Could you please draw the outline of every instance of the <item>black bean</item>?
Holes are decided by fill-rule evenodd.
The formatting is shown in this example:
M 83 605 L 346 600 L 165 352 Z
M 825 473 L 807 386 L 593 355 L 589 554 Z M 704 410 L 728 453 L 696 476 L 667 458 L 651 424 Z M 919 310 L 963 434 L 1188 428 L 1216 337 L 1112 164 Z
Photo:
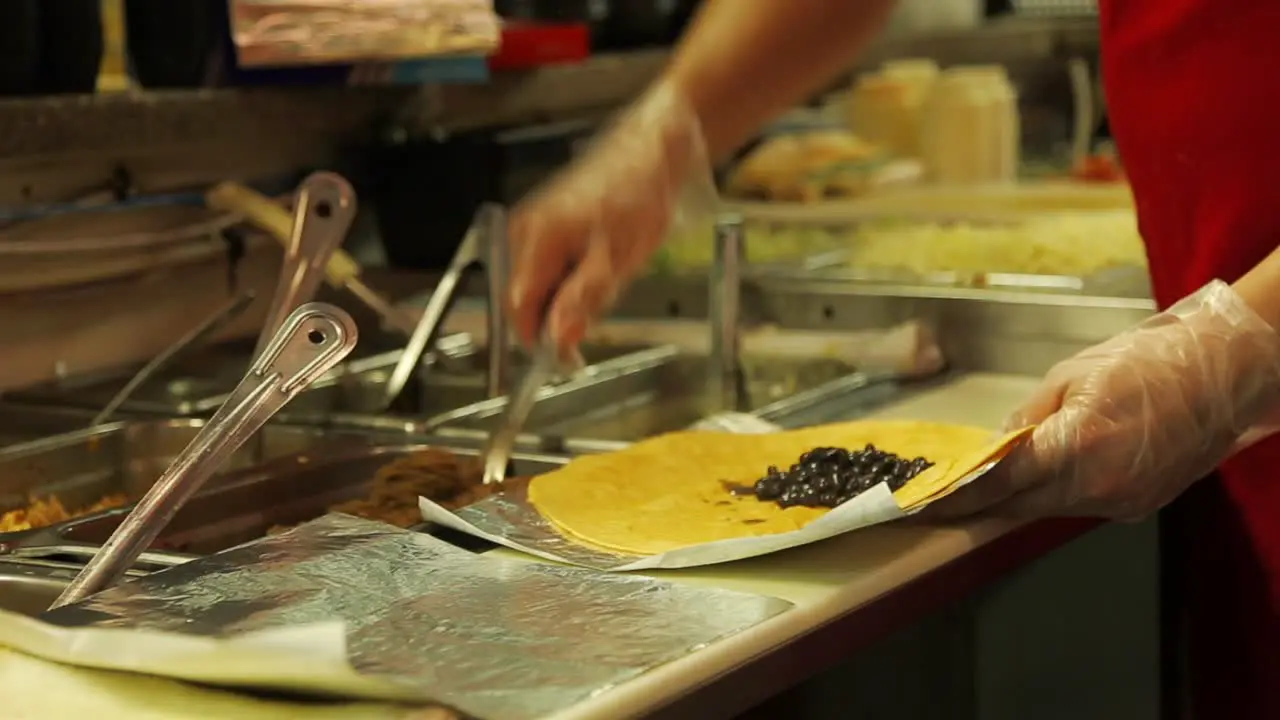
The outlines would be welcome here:
M 755 484 L 754 489 L 755 493 L 759 499 L 766 500 L 773 500 L 778 498 L 782 493 L 783 483 L 780 478 L 767 477 L 760 480 Z
M 818 447 L 805 452 L 786 471 L 771 465 L 749 490 L 761 501 L 773 501 L 783 506 L 835 507 L 884 482 L 895 492 L 912 478 L 934 464 L 922 456 L 908 459 L 868 444 L 859 450 L 830 447 Z

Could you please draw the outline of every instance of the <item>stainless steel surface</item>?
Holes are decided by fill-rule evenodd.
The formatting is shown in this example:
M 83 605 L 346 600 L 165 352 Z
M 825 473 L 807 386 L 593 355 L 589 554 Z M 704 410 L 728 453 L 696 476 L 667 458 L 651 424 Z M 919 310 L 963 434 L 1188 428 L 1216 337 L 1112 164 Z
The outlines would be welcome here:
M 197 416 L 210 414 L 225 401 L 249 362 L 251 347 L 242 343 L 227 343 L 181 357 L 146 383 L 122 406 L 120 412 L 132 416 Z M 372 413 L 381 411 L 386 382 L 402 351 L 393 349 L 395 340 L 388 336 L 362 336 L 360 344 L 347 360 L 294 399 L 279 417 L 320 424 L 332 413 Z M 402 399 L 404 411 L 425 417 L 481 401 L 487 397 L 489 348 L 476 344 L 470 335 L 456 332 L 440 339 L 430 363 L 431 372 L 421 372 Z M 44 385 L 9 394 L 5 397 L 46 414 L 64 415 L 66 419 L 32 428 L 18 418 L 0 411 L 0 444 L 69 431 L 87 425 L 94 412 L 76 411 L 82 408 L 96 409 L 121 387 L 127 376 L 112 372 L 96 376 L 72 377 L 56 385 Z M 586 344 L 580 349 L 588 365 L 640 350 L 646 346 Z M 516 370 L 528 365 L 522 349 L 511 347 L 507 367 Z
M 254 351 L 254 359 L 270 344 L 289 316 L 298 306 L 311 301 L 324 280 L 328 262 L 344 241 L 356 214 L 356 202 L 354 190 L 344 179 L 334 173 L 318 172 L 307 177 L 298 189 L 290 238 L 285 247 L 280 279 L 268 314 Z
M 745 246 L 743 217 L 736 215 L 727 215 L 718 218 L 714 226 L 714 256 L 709 278 L 709 324 L 711 332 L 709 377 L 718 412 L 737 412 L 744 401 L 741 363 L 741 293 L 743 254 Z
M 489 435 L 486 431 L 474 428 L 438 426 L 430 419 L 399 418 L 381 415 L 335 414 L 329 416 L 324 426 L 324 430 L 339 433 L 368 434 L 378 436 L 391 434 L 418 437 L 428 436 L 438 438 L 441 443 L 453 448 L 482 449 L 488 441 Z M 567 438 L 543 437 L 526 433 L 517 436 L 516 447 L 518 451 L 570 455 L 590 454 L 615 451 L 627 447 L 628 442 L 582 438 Z
M 318 518 L 340 503 L 370 497 L 377 471 L 388 464 L 428 450 L 445 449 L 459 456 L 478 456 L 476 448 L 459 448 L 425 438 L 412 444 L 371 444 L 352 442 L 338 448 L 317 448 L 234 473 L 191 499 L 155 539 L 150 548 L 152 552 L 182 553 L 187 556 L 211 554 L 262 537 L 274 528 L 293 526 Z M 96 546 L 106 541 L 124 520 L 125 511 L 113 511 L 70 520 L 26 540 L 21 547 L 24 556 L 42 556 L 49 549 Z M 568 461 L 568 457 L 517 452 L 511 460 L 516 477 L 529 477 L 554 470 Z
M 1102 341 L 1148 317 L 1155 310 L 1152 300 L 1096 296 L 856 283 L 837 278 L 793 277 L 749 278 L 744 281 L 743 321 L 748 325 L 771 324 L 795 330 L 850 331 L 880 329 L 917 319 L 935 328 L 941 349 L 951 367 L 964 370 L 1041 376 L 1058 361 Z M 709 318 L 706 281 L 640 278 L 617 304 L 614 318 Z
M 107 403 L 98 414 L 93 417 L 89 425 L 94 426 L 107 422 L 131 396 L 181 353 L 199 345 L 235 319 L 251 304 L 255 297 L 252 290 L 240 293 L 140 369 Z
M 406 314 L 369 286 L 358 276 L 347 278 L 343 283 L 343 287 L 379 317 L 385 330 L 393 330 L 407 338 L 411 337 L 416 327 L 416 323 Z
M 716 402 L 706 382 L 707 357 L 682 354 L 672 346 L 623 357 L 594 367 L 594 374 L 542 391 L 524 429 L 545 438 L 571 438 L 583 440 L 634 441 L 660 433 L 683 429 L 711 414 Z M 744 359 L 745 410 L 756 410 L 795 394 L 853 373 L 854 369 L 839 360 L 825 359 L 803 360 L 748 357 Z M 489 429 L 498 427 L 505 400 L 482 402 L 430 420 L 437 428 Z
M 443 328 L 443 322 L 448 311 L 457 298 L 463 273 L 469 267 L 484 259 L 488 227 L 482 223 L 486 209 L 482 207 L 455 253 L 445 273 L 435 288 L 419 321 L 384 387 L 385 394 L 382 410 L 391 407 L 399 397 L 408 383 L 412 374 L 419 368 L 423 354 L 433 347 Z
M 75 576 L 80 568 L 76 564 L 56 562 L 23 560 L 19 561 L 0 561 L 0 609 L 29 617 L 37 617 L 44 613 Z M 141 576 L 140 572 L 130 571 L 129 576 Z
M 136 416 L 195 416 L 211 414 L 224 403 L 251 363 L 253 347 L 247 342 L 234 341 L 217 345 L 178 358 L 138 389 L 120 406 L 120 413 Z M 7 393 L 6 398 L 27 404 L 60 407 L 97 409 L 122 386 L 131 374 L 113 370 L 102 373 L 72 376 L 61 381 Z M 344 362 L 316 384 L 323 385 L 335 378 L 359 373 L 394 361 L 398 352 L 393 349 L 400 339 L 376 334 L 362 334 L 360 344 Z M 438 347 L 446 357 L 477 352 L 469 335 L 455 334 L 441 340 Z
M 78 570 L 78 566 L 68 564 L 45 566 L 0 562 L 0 609 L 29 617 L 37 617 L 45 612 L 72 580 Z
M 486 398 L 496 398 L 508 393 L 511 369 L 509 365 L 511 331 L 509 325 L 506 294 L 510 288 L 511 250 L 507 229 L 508 218 L 505 209 L 498 205 L 488 203 L 480 207 L 476 222 L 484 229 L 485 241 L 487 344 Z
M 584 408 L 597 408 L 651 389 L 655 372 L 679 356 L 679 350 L 671 346 L 664 346 L 626 355 L 593 365 L 564 383 L 545 387 L 539 393 L 538 401 L 531 414 L 531 425 L 537 425 L 549 418 L 571 417 L 582 412 Z M 497 425 L 506 410 L 509 399 L 502 397 L 458 408 L 426 420 L 423 425 L 434 432 L 469 431 L 488 435 Z
M 505 404 L 499 420 L 492 432 L 482 455 L 484 463 L 484 483 L 500 483 L 505 479 L 509 462 L 517 440 L 537 402 L 539 394 L 553 375 L 557 362 L 557 349 L 549 334 L 544 333 L 530 365 L 525 374 Z
M 91 506 L 108 495 L 124 495 L 131 501 L 141 498 L 179 453 L 195 439 L 207 421 L 194 419 L 174 419 L 118 422 L 13 445 L 0 451 L 0 513 L 28 506 L 30 498 L 58 497 L 69 510 Z M 356 433 L 333 433 L 314 428 L 269 424 L 258 434 L 258 441 L 241 447 L 227 462 L 223 472 L 237 471 L 275 458 L 309 450 L 322 444 L 337 445 L 355 441 Z M 33 415 L 21 408 L 3 406 L 0 417 L 26 418 Z M 0 534 L 0 548 L 9 545 L 14 539 L 12 535 Z M 391 429 L 380 429 L 378 434 L 391 434 Z M 76 426 L 84 425 L 77 417 Z
M 176 512 L 221 465 L 295 395 L 342 360 L 356 344 L 356 328 L 350 316 L 335 307 L 310 302 L 294 311 L 271 343 L 266 346 L 236 391 L 135 507 L 123 523 L 60 598 L 59 605 L 75 602 L 114 583 L 171 519 Z
M 489 399 L 487 365 L 492 359 L 488 347 L 468 355 L 460 354 L 446 357 L 432 366 L 431 371 L 424 374 L 422 385 L 425 405 L 445 409 L 453 409 L 482 400 Z M 612 361 L 630 354 L 650 349 L 653 344 L 603 343 L 587 343 L 578 348 L 586 367 L 580 372 L 591 373 L 591 366 Z M 532 361 L 531 357 L 522 347 L 509 347 L 506 363 L 509 375 L 518 376 L 528 368 Z M 573 374 L 557 374 L 548 381 L 552 384 L 561 384 L 572 379 Z
M 137 389 L 120 407 L 119 413 L 133 415 L 189 416 L 210 413 L 222 403 L 250 363 L 252 346 L 246 343 L 232 342 L 208 348 L 176 359 L 167 367 L 162 369 L 147 383 Z M 54 382 L 42 384 L 6 393 L 6 398 L 28 404 L 72 408 L 88 408 L 96 412 L 106 404 L 137 370 L 110 369 L 102 372 L 73 375 Z
M 1085 58 L 1076 57 L 1067 61 L 1067 70 L 1072 93 L 1073 121 L 1072 125 L 1071 158 L 1073 167 L 1077 167 L 1092 153 L 1096 127 L 1102 116 L 1094 108 L 1094 96 L 1093 75 Z
M 82 517 L 22 532 L 0 533 L 0 554 L 29 558 L 62 558 L 83 564 L 118 524 L 131 504 L 144 495 L 171 462 L 197 436 L 205 420 L 182 419 L 117 423 L 15 446 L 0 453 L 0 512 L 27 506 L 30 498 L 57 497 L 71 512 L 93 505 L 106 496 L 123 495 L 127 502 L 120 508 L 83 517 L 89 529 L 87 536 L 78 529 Z M 322 508 L 326 495 L 342 482 L 366 487 L 373 471 L 361 474 L 361 459 L 378 464 L 393 459 L 400 448 L 416 449 L 418 442 L 450 447 L 467 446 L 454 452 L 476 455 L 484 436 L 473 439 L 457 435 L 438 439 L 424 436 L 404 445 L 412 429 L 384 424 L 352 426 L 342 430 L 267 424 L 251 443 L 241 447 L 221 471 L 189 505 L 180 510 L 154 547 L 165 548 L 165 539 L 189 526 L 193 517 L 206 525 L 206 533 L 234 533 L 263 522 L 270 524 L 317 496 Z M 214 517 L 205 512 L 216 500 L 205 500 L 205 493 L 225 498 L 219 490 L 230 485 L 253 485 L 232 495 L 235 512 Z M 515 460 L 519 473 L 543 471 L 546 456 L 522 454 Z M 137 567 L 168 567 L 176 560 L 153 551 L 141 555 Z M 106 533 L 92 534 L 107 522 Z M 340 479 L 331 478 L 332 471 L 344 473 Z
M 668 582 L 638 575 L 609 574 L 465 552 L 437 538 L 343 515 L 330 515 L 290 531 L 138 579 L 47 615 L 48 621 L 64 625 L 155 629 L 214 637 L 322 621 L 340 621 L 346 629 L 346 656 L 355 671 L 383 677 L 474 716 L 498 720 L 530 720 L 562 714 L 582 701 L 789 610 L 793 604 L 774 598 Z
M 1152 296 L 1146 268 L 1136 261 L 1076 275 L 1062 275 L 994 270 L 988 271 L 943 269 L 921 270 L 887 265 L 881 259 L 866 267 L 856 249 L 862 242 L 864 229 L 885 226 L 895 228 L 913 225 L 956 226 L 995 229 L 1016 228 L 1034 219 L 1030 213 L 1013 209 L 972 211 L 961 208 L 917 211 L 849 208 L 838 204 L 826 208 L 762 202 L 737 204 L 734 208 L 744 219 L 747 234 L 755 245 L 779 244 L 806 258 L 801 266 L 795 262 L 744 264 L 744 276 L 750 279 L 772 277 L 804 280 L 809 277 L 846 283 L 939 288 L 971 288 L 1141 298 Z M 1132 216 L 1120 208 L 1092 210 L 1099 218 Z M 918 241 L 905 235 L 899 240 L 908 245 Z
M 486 369 L 492 358 L 487 347 L 476 347 L 466 335 L 459 334 L 441 339 L 437 345 L 436 359 L 430 363 L 430 370 L 421 372 L 400 399 L 394 416 L 425 418 L 488 399 L 488 375 Z M 375 357 L 347 363 L 342 371 L 331 373 L 295 399 L 279 417 L 306 423 L 327 423 L 332 414 L 381 414 L 386 384 L 392 368 L 400 356 L 400 350 Z M 588 365 L 605 361 L 648 347 L 629 345 L 588 345 L 582 347 L 582 354 Z M 513 370 L 520 371 L 528 366 L 529 360 L 521 349 L 511 348 L 505 364 Z M 565 378 L 552 378 L 553 383 L 565 382 Z
M 0 399 L 0 458 L 11 448 L 42 439 L 81 431 L 90 426 L 94 411 L 86 409 L 54 407 L 21 403 Z M 0 480 L 0 512 L 5 511 L 3 496 L 5 484 Z
M 787 429 L 806 427 L 853 419 L 889 402 L 899 399 L 916 388 L 933 384 L 937 378 L 905 378 L 893 372 L 856 372 L 821 384 L 775 401 L 755 410 L 753 414 L 761 419 Z
M 332 413 L 383 413 L 387 384 L 394 368 L 404 355 L 401 349 L 344 363 L 323 377 L 292 401 L 281 417 L 303 419 L 307 422 L 322 422 L 325 416 Z M 437 412 L 480 399 L 482 390 L 480 378 L 483 370 L 476 358 L 482 353 L 468 334 L 460 333 L 441 338 L 436 344 L 435 350 L 422 360 L 421 367 L 432 366 L 436 371 L 431 373 L 421 372 L 414 378 L 412 399 L 405 393 L 402 409 L 412 413 Z M 444 390 L 432 384 L 438 377 Z

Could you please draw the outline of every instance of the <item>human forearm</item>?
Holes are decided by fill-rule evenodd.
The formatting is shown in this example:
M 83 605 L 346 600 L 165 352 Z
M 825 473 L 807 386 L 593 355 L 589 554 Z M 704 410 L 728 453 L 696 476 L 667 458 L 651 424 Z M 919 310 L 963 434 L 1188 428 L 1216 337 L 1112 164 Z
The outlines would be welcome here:
M 1280 249 L 1276 249 L 1260 263 L 1233 284 L 1233 288 L 1257 314 L 1274 328 L 1280 329 Z
M 846 68 L 874 36 L 896 2 L 892 0 L 708 0 L 679 47 L 663 80 L 673 83 L 691 103 L 701 123 L 711 156 L 720 159 L 732 152 L 766 122 L 819 89 Z
M 1233 289 L 1257 315 L 1274 329 L 1280 329 L 1280 249 L 1277 249 L 1232 285 Z M 1239 438 L 1232 452 L 1238 452 L 1276 433 L 1280 428 L 1280 406 L 1275 406 L 1258 419 L 1254 426 Z

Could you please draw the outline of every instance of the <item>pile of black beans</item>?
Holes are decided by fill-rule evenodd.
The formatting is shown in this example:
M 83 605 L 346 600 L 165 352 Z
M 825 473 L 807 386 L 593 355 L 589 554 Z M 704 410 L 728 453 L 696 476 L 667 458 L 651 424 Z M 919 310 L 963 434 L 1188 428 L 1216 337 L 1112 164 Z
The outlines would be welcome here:
M 805 453 L 785 471 L 770 465 L 766 475 L 758 480 L 751 489 L 759 500 L 777 502 L 780 506 L 835 507 L 851 499 L 882 482 L 886 482 L 892 491 L 898 490 L 912 478 L 934 464 L 922 457 L 907 459 L 868 444 L 861 451 L 830 447 L 816 448 Z

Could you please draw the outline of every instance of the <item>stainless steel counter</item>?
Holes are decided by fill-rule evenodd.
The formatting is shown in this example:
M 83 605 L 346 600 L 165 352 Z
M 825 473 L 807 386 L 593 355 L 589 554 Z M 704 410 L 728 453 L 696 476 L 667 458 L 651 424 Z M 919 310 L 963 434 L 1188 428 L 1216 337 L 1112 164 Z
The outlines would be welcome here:
M 814 673 L 841 654 L 856 651 L 894 626 L 906 623 L 1030 561 L 1091 527 L 1090 523 L 1047 523 L 1023 528 L 1009 523 L 981 521 L 942 528 L 905 523 L 869 529 L 789 552 L 716 567 L 659 573 L 664 578 L 780 597 L 796 604 L 795 610 L 608 691 L 557 717 L 588 720 L 658 714 L 674 717 L 727 717 Z M 842 329 L 879 328 L 912 318 L 932 322 L 952 364 L 948 374 L 872 397 L 833 395 L 814 417 L 825 420 L 859 417 L 912 419 L 996 426 L 1036 387 L 1038 374 L 1062 356 L 1100 340 L 1151 313 L 1150 302 L 1064 295 L 860 286 L 832 282 L 758 280 L 744 288 L 744 311 L 749 321 L 838 333 Z M 287 522 L 321 510 L 326 501 L 349 498 L 386 455 L 357 455 L 332 465 L 336 472 L 299 471 L 265 483 L 252 466 L 215 484 L 218 534 L 207 532 L 189 515 L 174 530 L 183 550 L 211 551 L 264 531 L 263 514 L 237 511 L 260 502 L 294 510 Z M 576 401 L 542 427 L 562 431 L 560 450 L 592 432 L 568 419 L 604 407 L 600 390 L 624 389 L 614 400 L 637 397 L 638 424 L 621 423 L 619 432 L 595 433 L 598 450 L 608 450 L 609 440 L 668 429 L 651 401 L 669 362 L 676 379 L 695 377 L 700 357 L 675 347 L 639 352 L 653 361 L 641 372 L 614 376 L 598 369 L 634 356 L 601 361 L 579 383 L 555 390 Z M 109 475 L 135 485 L 180 439 L 157 444 L 144 464 L 128 432 L 78 445 L 79 464 L 35 454 L 26 458 L 60 481 L 58 492 L 75 492 Z M 656 314 L 690 318 L 705 310 L 705 287 L 677 283 L 632 293 L 614 324 L 645 324 Z M 0 669 L 0 687 L 17 687 L 18 679 L 39 672 L 53 690 L 40 700 L 54 714 L 68 708 L 57 699 L 86 674 L 30 661 L 12 661 L 0 650 L 0 667 L 20 668 L 8 676 Z M 43 569 L 11 574 L 15 610 L 34 607 L 68 573 L 67 557 L 50 557 Z M 272 428 L 265 448 L 293 448 L 310 454 L 317 438 L 326 446 L 316 457 L 346 452 L 323 427 L 294 436 Z M 99 543 L 113 522 L 106 516 L 77 526 L 64 541 Z M 483 439 L 483 424 L 455 419 L 437 427 L 440 438 Z M 452 317 L 450 330 L 468 332 L 483 344 L 484 322 L 464 307 Z M 365 424 L 410 437 L 423 429 L 413 419 L 382 417 Z M 674 382 L 675 398 L 697 389 L 697 383 Z M 95 457 L 111 459 L 97 474 L 85 463 Z M 819 361 L 848 370 L 836 357 Z M 115 705 L 122 714 L 137 706 L 126 702 Z M 541 438 L 529 437 L 523 446 L 536 448 Z M 259 701 L 244 699 L 246 709 Z

